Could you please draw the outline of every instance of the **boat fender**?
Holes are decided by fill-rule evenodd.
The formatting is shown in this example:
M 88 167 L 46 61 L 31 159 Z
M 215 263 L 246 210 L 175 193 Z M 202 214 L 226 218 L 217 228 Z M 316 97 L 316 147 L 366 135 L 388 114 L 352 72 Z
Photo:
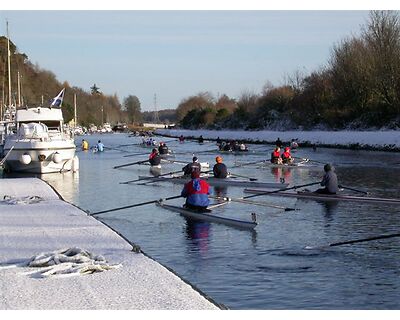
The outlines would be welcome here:
M 76 156 L 74 156 L 72 164 L 72 170 L 73 172 L 77 172 L 79 169 L 79 158 Z
M 62 157 L 60 153 L 56 152 L 54 153 L 53 153 L 52 157 L 52 161 L 58 164 L 59 163 L 62 161 Z
M 23 153 L 25 154 L 22 154 L 19 160 L 22 164 L 28 165 L 32 160 L 31 156 L 27 153 Z

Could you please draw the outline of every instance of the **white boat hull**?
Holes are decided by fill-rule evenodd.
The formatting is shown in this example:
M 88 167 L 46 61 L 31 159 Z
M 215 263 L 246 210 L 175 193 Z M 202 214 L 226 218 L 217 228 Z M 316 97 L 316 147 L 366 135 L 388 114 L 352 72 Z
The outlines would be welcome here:
M 201 221 L 205 221 L 222 224 L 238 228 L 245 229 L 253 229 L 259 224 L 254 221 L 249 221 L 239 220 L 235 219 L 212 214 L 213 213 L 202 212 L 198 212 L 186 209 L 182 207 L 168 205 L 161 203 L 155 203 L 159 206 L 165 209 L 175 212 L 179 213 L 183 216 L 187 218 Z
M 363 197 L 347 195 L 339 195 L 341 194 L 331 195 L 321 194 L 310 192 L 300 192 L 296 193 L 292 192 L 276 192 L 268 194 L 269 190 L 253 189 L 245 189 L 244 192 L 254 194 L 259 194 L 266 193 L 266 195 L 275 196 L 292 197 L 302 199 L 318 200 L 329 201 L 345 201 L 375 203 L 395 204 L 400 205 L 400 199 L 381 198 L 371 197 Z

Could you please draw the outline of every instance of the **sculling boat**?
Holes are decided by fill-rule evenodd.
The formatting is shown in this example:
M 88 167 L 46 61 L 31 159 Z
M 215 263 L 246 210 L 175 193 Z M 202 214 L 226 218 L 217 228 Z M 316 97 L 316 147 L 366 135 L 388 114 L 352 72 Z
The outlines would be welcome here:
M 222 187 L 225 186 L 250 187 L 259 188 L 265 188 L 280 189 L 288 187 L 288 183 L 263 182 L 254 181 L 238 179 L 231 177 L 224 179 L 219 179 L 212 176 L 201 176 L 201 178 L 208 182 L 209 185 Z M 139 179 L 142 179 L 148 182 L 169 182 L 179 184 L 184 184 L 190 181 L 190 177 L 184 176 L 174 176 L 170 177 L 166 176 L 155 177 L 143 176 L 139 176 Z
M 243 229 L 253 229 L 259 224 L 255 221 L 256 219 L 255 215 L 256 214 L 252 215 L 253 221 L 249 221 L 239 220 L 235 219 L 212 214 L 212 210 L 206 209 L 204 212 L 187 209 L 182 207 L 164 204 L 163 202 L 158 202 L 155 204 L 167 210 L 179 213 L 183 216 L 187 218 L 197 220 L 218 223 L 226 225 Z
M 265 193 L 267 195 L 274 196 L 293 197 L 301 199 L 307 199 L 329 201 L 348 201 L 359 202 L 376 203 L 395 204 L 400 205 L 400 199 L 388 198 L 366 197 L 355 196 L 349 195 L 344 195 L 337 194 L 333 195 L 312 193 L 312 192 L 300 191 L 296 193 L 292 192 L 276 192 L 267 194 L 267 193 L 271 191 L 260 189 L 253 189 L 247 188 L 243 191 L 247 193 L 258 194 Z

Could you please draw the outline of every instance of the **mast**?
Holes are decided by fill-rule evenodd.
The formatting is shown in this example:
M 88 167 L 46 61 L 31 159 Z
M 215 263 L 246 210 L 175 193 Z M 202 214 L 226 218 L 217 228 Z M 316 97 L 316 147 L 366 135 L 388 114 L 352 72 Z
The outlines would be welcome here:
M 18 83 L 17 81 L 18 93 L 18 105 L 16 106 L 20 107 L 21 105 L 21 90 L 20 75 L 19 70 L 17 73 L 17 79 Z
M 154 123 L 158 123 L 160 122 L 158 113 L 157 108 L 157 97 L 155 93 L 154 95 L 154 106 L 153 121 Z
M 6 20 L 7 41 L 8 59 L 8 95 L 9 107 L 11 108 L 12 101 L 11 94 L 11 75 L 10 58 L 11 60 L 10 45 L 9 35 L 8 24 L 8 20 Z
M 75 129 L 77 125 L 77 113 L 76 98 L 76 94 L 74 94 L 74 125 Z

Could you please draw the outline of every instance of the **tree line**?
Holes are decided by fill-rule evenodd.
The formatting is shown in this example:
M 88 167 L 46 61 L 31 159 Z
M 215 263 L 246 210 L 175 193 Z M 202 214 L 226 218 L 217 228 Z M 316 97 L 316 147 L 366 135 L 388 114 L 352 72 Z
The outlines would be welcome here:
M 274 86 L 270 83 L 266 83 L 261 93 L 244 92 L 237 100 L 224 95 L 215 98 L 209 93 L 205 92 L 185 98 L 178 105 L 176 113 L 180 125 L 185 128 L 198 128 L 202 127 L 217 129 L 222 128 L 267 129 L 310 129 L 315 128 L 344 129 L 387 128 L 400 129 L 400 25 L 398 13 L 393 11 L 371 11 L 367 22 L 361 29 L 360 35 L 348 37 L 333 46 L 329 60 L 324 67 L 307 75 L 297 70 L 287 78 L 283 86 Z

